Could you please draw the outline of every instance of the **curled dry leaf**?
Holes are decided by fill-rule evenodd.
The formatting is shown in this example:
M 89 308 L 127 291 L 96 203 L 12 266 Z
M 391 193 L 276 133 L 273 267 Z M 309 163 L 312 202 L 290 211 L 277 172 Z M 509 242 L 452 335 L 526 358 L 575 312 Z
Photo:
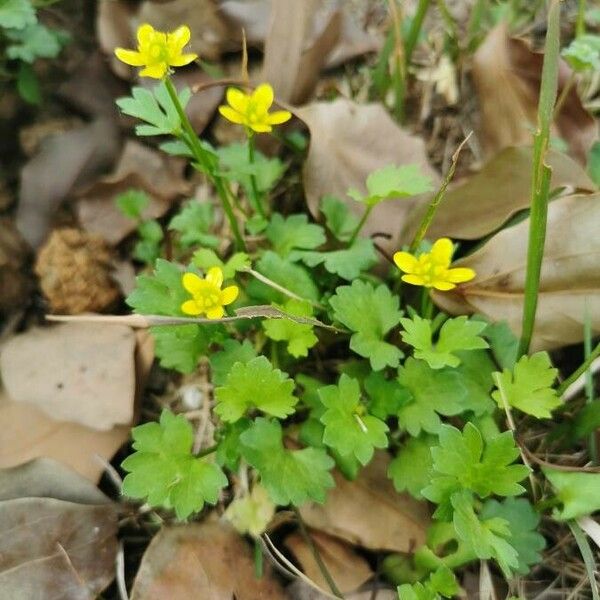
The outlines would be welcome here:
M 367 561 L 356 553 L 349 545 L 320 531 L 312 530 L 310 534 L 313 542 L 322 559 L 336 584 L 342 593 L 349 593 L 355 590 L 372 577 L 373 573 Z M 302 535 L 296 532 L 286 537 L 284 543 L 287 548 L 292 552 L 300 564 L 304 573 L 315 583 L 324 590 L 328 590 L 328 585 L 313 555 L 309 546 Z
M 91 484 L 53 461 L 36 461 L 0 474 L 0 532 L 0 590 L 3 598 L 59 598 L 78 600 L 91 600 L 110 584 L 114 576 L 114 562 L 117 549 L 117 512 L 115 506 Z
M 111 165 L 118 151 L 118 131 L 115 123 L 111 118 L 100 117 L 88 125 L 72 130 L 51 135 L 43 140 L 40 150 L 24 167 L 21 173 L 21 184 L 16 219 L 17 226 L 26 241 L 35 248 L 39 246 L 46 236 L 54 213 L 62 201 L 66 199 L 74 189 L 87 183 Z
M 347 190 L 352 187 L 366 193 L 365 183 L 367 176 L 374 170 L 389 165 L 416 164 L 436 182 L 439 178 L 428 162 L 424 142 L 399 127 L 380 104 L 370 104 L 360 105 L 346 99 L 339 99 L 330 103 L 313 103 L 297 110 L 296 114 L 308 125 L 311 135 L 310 147 L 303 171 L 303 180 L 308 206 L 313 216 L 318 217 L 320 199 L 326 195 L 332 195 L 344 200 L 357 215 L 361 215 L 365 207 L 346 196 Z M 373 211 L 363 230 L 363 234 L 383 233 L 391 237 L 384 245 L 391 250 L 397 248 L 402 227 L 407 214 L 420 201 L 415 198 L 380 203 Z
M 592 331 L 600 333 L 600 238 L 597 233 L 600 222 L 600 194 L 567 197 L 552 201 L 549 207 L 547 235 L 542 269 L 536 323 L 531 350 L 547 350 L 582 341 L 586 314 L 591 318 Z M 456 266 L 473 268 L 478 275 L 475 279 L 450 292 L 435 292 L 432 297 L 442 309 L 454 314 L 482 313 L 494 321 L 506 321 L 516 335 L 520 335 L 525 285 L 529 223 L 528 219 L 499 233 L 472 255 L 456 262 Z
M 6 344 L 0 356 L 0 373 L 9 397 L 16 402 L 26 402 L 38 407 L 53 418 L 75 422 L 99 430 L 110 430 L 114 425 L 131 423 L 133 418 L 135 389 L 135 368 L 134 361 L 135 335 L 130 328 L 122 326 L 104 327 L 98 324 L 68 323 L 54 327 L 30 329 L 25 333 L 16 336 Z
M 418 502 L 406 494 L 398 494 L 387 476 L 387 471 L 390 460 L 388 453 L 377 452 L 372 461 L 360 473 L 355 481 L 347 481 L 340 473 L 334 472 L 336 487 L 330 490 L 325 504 L 307 503 L 300 508 L 302 517 L 310 527 L 369 549 L 408 552 L 425 542 L 425 534 L 430 522 L 429 512 L 426 503 Z
M 174 200 L 189 193 L 191 189 L 190 185 L 183 176 L 185 162 L 158 152 L 136 141 L 127 141 L 114 173 L 99 180 L 81 194 L 77 207 L 78 218 L 82 225 L 88 232 L 99 234 L 110 244 L 117 244 L 134 231 L 137 225 L 135 221 L 124 216 L 116 206 L 114 200 L 120 194 L 130 189 L 141 189 L 149 195 L 151 201 L 141 215 L 145 219 L 159 218 L 168 210 Z
M 504 149 L 484 166 L 482 170 L 448 192 L 439 206 L 427 234 L 431 240 L 446 236 L 456 239 L 475 240 L 494 232 L 516 213 L 529 207 L 531 193 L 532 147 L 521 146 Z M 583 168 L 571 158 L 554 150 L 549 150 L 546 161 L 552 168 L 551 190 L 563 188 L 572 192 L 580 191 L 593 192 L 596 188 Z M 410 239 L 418 227 L 427 208 L 429 199 L 426 199 L 410 213 L 402 238 Z
M 502 149 L 511 146 L 531 144 L 532 132 L 536 127 L 543 58 L 543 54 L 532 50 L 525 40 L 509 37 L 507 25 L 503 23 L 492 30 L 474 55 L 473 62 L 473 80 L 479 97 L 482 114 L 482 143 L 488 156 L 492 156 Z M 571 153 L 580 163 L 585 164 L 588 151 L 598 135 L 597 121 L 584 109 L 575 87 L 569 92 L 555 123 L 555 133 L 568 143 Z M 571 71 L 565 62 L 561 61 L 559 73 L 559 94 L 567 84 Z
M 189 600 L 193 598 L 204 598 L 214 600 L 255 600 L 261 598 L 272 600 L 282 600 L 286 597 L 278 582 L 272 577 L 268 568 L 261 580 L 255 577 L 251 548 L 231 526 L 221 522 L 204 521 L 200 524 L 193 523 L 184 526 L 164 528 L 154 537 L 144 556 L 133 586 L 131 600 Z

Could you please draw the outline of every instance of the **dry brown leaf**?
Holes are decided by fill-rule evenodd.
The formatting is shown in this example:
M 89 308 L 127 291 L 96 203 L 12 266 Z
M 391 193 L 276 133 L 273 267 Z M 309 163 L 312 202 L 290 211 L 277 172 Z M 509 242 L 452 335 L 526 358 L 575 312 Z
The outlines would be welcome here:
M 48 457 L 67 465 L 83 476 L 94 482 L 98 481 L 105 469 L 103 462 L 108 462 L 122 445 L 129 439 L 130 431 L 129 426 L 119 426 L 107 431 L 99 431 L 74 423 L 53 420 L 40 410 L 29 404 L 12 402 L 0 389 L 0 422 L 4 428 L 0 440 L 0 468 L 7 468 L 19 465 L 39 457 Z
M 436 182 L 439 176 L 428 163 L 424 142 L 399 127 L 380 104 L 370 104 L 360 105 L 346 99 L 339 99 L 330 103 L 314 103 L 298 109 L 295 113 L 308 125 L 311 135 L 310 147 L 303 169 L 304 187 L 309 210 L 317 218 L 321 198 L 326 195 L 332 195 L 344 200 L 357 215 L 362 215 L 365 206 L 346 197 L 347 190 L 353 187 L 365 193 L 365 179 L 374 170 L 389 165 L 416 164 Z M 392 237 L 384 245 L 391 249 L 396 248 L 406 215 L 420 200 L 416 198 L 382 202 L 373 211 L 363 230 L 363 234 L 383 233 Z
M 86 126 L 49 136 L 42 142 L 40 152 L 25 165 L 21 173 L 21 184 L 16 219 L 17 227 L 27 242 L 37 248 L 45 238 L 55 211 L 63 200 L 77 187 L 89 182 L 112 164 L 118 150 L 118 131 L 114 121 L 110 118 L 101 117 Z
M 531 350 L 547 350 L 582 341 L 586 311 L 591 320 L 592 330 L 596 333 L 600 332 L 600 238 L 597 233 L 600 222 L 600 194 L 567 197 L 552 201 L 549 207 L 547 237 L 542 269 L 536 325 Z M 437 292 L 432 296 L 439 306 L 452 314 L 480 313 L 495 321 L 506 321 L 516 335 L 520 334 L 524 299 L 529 223 L 529 219 L 502 231 L 474 253 L 454 264 L 475 269 L 477 276 L 473 281 L 462 285 L 451 292 Z
M 313 530 L 310 534 L 313 542 L 334 581 L 342 593 L 348 593 L 354 591 L 372 577 L 373 573 L 367 561 L 356 553 L 349 545 L 337 539 L 319 531 Z M 284 541 L 285 546 L 292 552 L 300 564 L 304 573 L 315 583 L 324 590 L 328 590 L 328 585 L 315 559 L 309 546 L 302 535 L 296 532 L 286 537 Z
M 0 474 L 0 585 L 1 595 L 5 598 L 59 598 L 67 600 L 93 600 L 114 578 L 114 562 L 117 549 L 117 512 L 114 505 L 101 493 L 69 470 L 51 461 L 39 461 Z
M 200 524 L 193 523 L 184 526 L 164 528 L 154 537 L 144 556 L 133 587 L 131 600 L 188 600 L 192 598 L 216 600 L 259 600 L 283 600 L 285 596 L 278 582 L 270 576 L 269 568 L 261 580 L 255 577 L 251 548 L 233 528 L 225 523 L 206 521 Z
M 473 78 L 481 106 L 482 142 L 488 156 L 492 156 L 505 147 L 531 144 L 533 131 L 537 122 L 537 110 L 543 60 L 543 54 L 532 51 L 528 43 L 521 39 L 510 38 L 506 24 L 502 23 L 492 30 L 473 57 Z M 567 142 L 574 157 L 585 165 L 588 151 L 598 135 L 598 126 L 594 119 L 584 108 L 574 87 L 568 94 L 561 111 L 556 120 L 556 133 Z M 571 72 L 568 65 L 561 60 L 559 75 L 559 94 L 567 83 Z
M 191 192 L 191 186 L 183 177 L 185 162 L 162 154 L 136 141 L 127 141 L 122 154 L 114 173 L 99 180 L 82 194 L 77 206 L 78 219 L 86 230 L 100 235 L 111 244 L 117 244 L 136 229 L 137 225 L 135 221 L 124 216 L 115 205 L 114 200 L 120 194 L 130 189 L 141 189 L 150 196 L 151 201 L 142 214 L 143 219 L 151 219 L 160 217 L 168 210 L 174 200 Z
M 96 324 L 68 323 L 53 327 L 35 328 L 16 336 L 5 345 L 0 356 L 0 373 L 9 397 L 16 402 L 26 402 L 38 407 L 53 418 L 71 421 L 99 430 L 108 430 L 118 424 L 130 424 L 133 418 L 135 387 L 135 368 L 134 361 L 135 335 L 131 329 L 123 326 L 105 327 Z
M 485 236 L 495 231 L 516 213 L 529 207 L 531 194 L 531 175 L 533 150 L 529 147 L 522 146 L 504 149 L 484 166 L 481 171 L 448 192 L 439 206 L 427 234 L 430 240 L 445 236 L 457 239 L 475 240 Z M 595 186 L 581 166 L 571 158 L 552 149 L 547 156 L 547 162 L 552 168 L 551 189 L 564 188 L 573 191 L 595 191 Z M 428 199 L 411 213 L 402 236 L 403 239 L 410 239 L 420 223 L 428 205 Z
M 28 294 L 30 285 L 25 272 L 28 252 L 26 245 L 16 228 L 13 221 L 9 219 L 0 219 L 0 313 L 7 312 L 22 306 Z
M 96 19 L 96 29 L 98 42 L 101 49 L 108 58 L 111 69 L 115 74 L 124 79 L 132 78 L 134 71 L 127 65 L 118 60 L 114 54 L 114 49 L 118 47 L 133 48 L 135 39 L 133 23 L 135 14 L 133 5 L 123 0 L 99 0 Z
M 337 487 L 330 490 L 325 504 L 307 503 L 299 509 L 308 526 L 369 549 L 408 552 L 425 542 L 425 535 L 430 519 L 427 504 L 416 501 L 407 494 L 398 494 L 387 476 L 387 469 L 391 458 L 384 452 L 377 452 L 371 462 L 360 473 L 355 481 L 349 481 L 337 472 L 333 472 Z

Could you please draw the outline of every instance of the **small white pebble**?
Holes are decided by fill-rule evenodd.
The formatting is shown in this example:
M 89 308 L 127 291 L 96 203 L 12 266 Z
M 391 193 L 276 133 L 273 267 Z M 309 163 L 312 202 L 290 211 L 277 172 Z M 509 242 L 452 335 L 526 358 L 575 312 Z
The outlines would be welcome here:
M 197 410 L 203 405 L 204 395 L 202 391 L 198 386 L 194 385 L 189 385 L 181 388 L 181 395 L 182 403 L 187 410 Z

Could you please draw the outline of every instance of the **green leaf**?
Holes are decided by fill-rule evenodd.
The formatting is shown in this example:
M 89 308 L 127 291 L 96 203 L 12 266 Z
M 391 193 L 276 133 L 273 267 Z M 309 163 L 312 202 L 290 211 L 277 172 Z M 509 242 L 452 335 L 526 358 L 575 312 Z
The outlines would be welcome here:
M 596 186 L 600 187 L 600 142 L 595 142 L 590 151 L 588 157 L 588 162 L 587 169 L 590 176 Z
M 555 489 L 557 498 L 562 504 L 562 509 L 554 509 L 553 518 L 561 520 L 568 520 L 592 514 L 600 509 L 600 473 L 593 473 L 562 471 L 549 468 L 543 468 L 544 474 Z
M 314 333 L 314 327 L 310 325 L 297 323 L 288 319 L 270 319 L 262 321 L 262 325 L 267 337 L 275 341 L 283 341 L 287 342 L 287 350 L 293 357 L 306 357 L 310 348 L 317 344 L 318 339 Z M 309 303 L 293 299 L 290 299 L 287 303 L 282 306 L 277 306 L 285 312 L 292 315 L 304 317 L 313 317 L 313 312 Z
M 184 519 L 193 513 L 201 510 L 205 502 L 215 505 L 221 489 L 229 483 L 219 466 L 206 460 L 194 457 L 191 452 L 193 444 L 193 432 L 191 424 L 181 415 L 175 415 L 166 410 L 161 414 L 160 423 L 147 423 L 132 429 L 134 452 L 123 461 L 122 466 L 128 473 L 123 482 L 123 494 L 133 498 L 145 499 L 152 506 L 161 506 L 174 509 L 179 519 Z
M 569 46 L 562 51 L 562 56 L 575 71 L 580 72 L 588 70 L 600 71 L 600 36 L 591 34 L 577 36 Z
M 434 434 L 439 432 L 441 425 L 440 415 L 453 416 L 469 410 L 479 415 L 489 411 L 494 406 L 488 394 L 488 390 L 467 371 L 462 364 L 457 368 L 432 369 L 426 362 L 408 358 L 397 374 L 400 385 L 407 389 L 412 396 L 412 402 L 403 405 L 398 414 L 399 423 L 413 436 L 418 436 L 422 430 Z M 472 352 L 465 355 L 477 354 Z
M 512 537 L 508 521 L 502 518 L 492 518 L 481 521 L 476 514 L 473 505 L 473 499 L 470 493 L 466 490 L 453 493 L 451 500 L 454 511 L 453 522 L 458 537 L 470 546 L 478 557 L 482 559 L 494 558 L 507 578 L 511 577 L 513 571 L 519 567 L 518 553 L 509 541 Z
M 547 546 L 544 537 L 536 531 L 541 518 L 526 498 L 506 498 L 502 502 L 492 499 L 486 501 L 479 516 L 484 520 L 495 518 L 501 518 L 508 522 L 511 533 L 510 543 L 518 553 L 518 565 L 514 568 L 514 572 L 520 575 L 528 574 L 531 566 L 539 563 L 542 558 L 539 552 Z
M 0 27 L 7 29 L 23 29 L 29 25 L 33 25 L 37 23 L 36 11 L 29 0 L 0 0 Z
M 404 318 L 400 320 L 403 327 L 402 337 L 404 341 L 415 348 L 414 356 L 418 359 L 425 360 L 432 369 L 439 369 L 445 366 L 457 367 L 460 363 L 460 358 L 456 355 L 457 351 L 484 349 L 489 347 L 486 341 L 478 335 L 486 328 L 486 324 L 479 321 L 471 321 L 465 316 L 447 320 L 443 325 L 440 331 L 438 341 L 434 344 L 433 339 L 432 322 L 415 315 L 412 319 Z
M 562 400 L 552 387 L 557 375 L 557 370 L 551 366 L 550 358 L 547 352 L 539 352 L 530 356 L 523 356 L 516 364 L 512 373 L 505 368 L 502 373 L 494 373 L 497 381 L 498 390 L 491 394 L 501 409 L 503 408 L 503 398 L 509 405 L 538 418 L 550 418 L 553 410 L 562 404 Z
M 224 174 L 228 179 L 239 182 L 248 193 L 251 188 L 250 176 L 254 175 L 258 191 L 262 193 L 270 192 L 286 171 L 286 167 L 279 158 L 269 158 L 255 149 L 254 164 L 250 163 L 247 142 L 244 143 L 234 143 L 227 146 L 220 147 L 217 151 Z
M 448 567 L 442 566 L 435 571 L 424 583 L 419 582 L 415 584 L 404 584 L 398 587 L 399 600 L 437 600 L 442 597 L 445 598 L 451 598 L 459 593 L 460 589 L 453 573 Z
M 169 224 L 169 229 L 179 232 L 181 245 L 185 248 L 195 245 L 202 245 L 216 248 L 219 244 L 219 238 L 209 232 L 214 223 L 214 206 L 209 202 L 200 202 L 191 200 L 182 206 L 182 208 L 179 213 L 172 218 Z
M 257 271 L 281 286 L 308 300 L 319 302 L 319 292 L 313 280 L 307 270 L 300 266 L 290 262 L 271 251 L 266 251 L 256 265 Z M 258 300 L 269 303 L 273 302 L 283 303 L 288 297 L 257 280 L 251 280 L 246 289 L 247 293 Z
M 396 416 L 402 407 L 412 401 L 412 395 L 407 389 L 402 387 L 396 379 L 387 380 L 382 372 L 371 372 L 364 381 L 365 389 L 370 399 L 368 407 L 370 413 L 382 420 L 384 420 L 391 416 Z
M 388 475 L 392 480 L 395 488 L 399 493 L 407 491 L 415 498 L 420 500 L 424 499 L 421 492 L 430 481 L 433 462 L 430 449 L 436 444 L 437 440 L 434 436 L 422 435 L 418 437 L 410 437 L 400 448 L 397 455 L 390 463 L 388 469 Z
M 154 220 L 147 220 L 140 223 L 137 230 L 138 234 L 143 240 L 157 244 L 162 240 L 164 236 L 162 228 L 158 221 Z
M 246 338 L 242 343 L 233 339 L 228 339 L 223 342 L 223 350 L 211 354 L 210 361 L 212 376 L 212 383 L 216 386 L 221 386 L 225 384 L 228 375 L 234 364 L 238 362 L 246 364 L 257 356 L 256 350 L 250 341 Z
M 371 173 L 366 180 L 366 185 L 368 192 L 367 196 L 363 196 L 357 190 L 349 190 L 348 193 L 352 198 L 369 206 L 373 206 L 384 200 L 407 197 L 433 191 L 433 184 L 431 178 L 423 174 L 417 165 L 406 165 L 399 167 L 390 165 L 377 170 Z
M 155 340 L 155 354 L 164 368 L 171 368 L 183 373 L 192 373 L 196 368 L 201 357 L 207 355 L 209 347 L 219 326 L 215 325 L 202 326 L 197 324 L 155 326 L 149 329 Z
M 347 204 L 332 196 L 324 196 L 321 201 L 320 209 L 326 220 L 327 227 L 338 240 L 346 242 L 350 240 L 358 224 L 359 220 L 350 210 Z
M 287 375 L 278 369 L 274 369 L 268 359 L 262 355 L 246 363 L 236 362 L 231 369 L 224 385 L 215 390 L 217 401 L 215 411 L 224 422 L 234 422 L 241 418 L 249 409 L 255 408 L 267 414 L 283 418 L 294 412 L 294 407 L 298 399 L 293 395 L 294 383 Z
M 344 249 L 326 252 L 308 251 L 295 251 L 289 255 L 291 261 L 301 260 L 310 267 L 314 267 L 322 263 L 326 270 L 330 273 L 337 275 L 345 280 L 352 281 L 359 277 L 362 272 L 367 270 L 377 263 L 378 259 L 374 249 L 373 243 L 370 239 L 364 238 L 358 238 L 351 247 Z
M 321 503 L 325 502 L 327 490 L 334 487 L 334 481 L 329 471 L 335 463 L 323 449 L 309 448 L 298 450 L 288 450 L 283 446 L 281 425 L 276 421 L 272 421 L 259 417 L 248 430 L 241 435 L 242 453 L 246 461 L 259 472 L 262 484 L 267 490 L 271 498 L 276 504 L 284 506 L 291 503 L 298 506 L 308 500 L 312 500 Z
M 223 427 L 218 430 L 218 446 L 216 454 L 216 459 L 217 463 L 233 472 L 238 470 L 241 457 L 241 449 L 240 436 L 251 426 L 252 420 L 243 417 L 234 423 L 226 423 Z
M 225 263 L 220 259 L 213 249 L 201 248 L 195 252 L 192 258 L 192 263 L 206 272 L 212 267 L 217 266 L 221 268 L 225 280 L 234 278 L 237 272 L 243 271 L 250 266 L 250 261 L 248 255 L 242 252 L 234 253 Z
M 519 450 L 515 444 L 512 432 L 507 431 L 485 442 L 476 426 L 468 422 L 462 432 L 450 425 L 442 425 L 439 431 L 439 446 L 432 447 L 433 469 L 430 484 L 421 492 L 424 497 L 440 505 L 435 514 L 439 518 L 449 517 L 449 504 L 451 495 L 458 490 L 468 490 L 483 498 L 495 494 L 501 496 L 512 496 L 521 494 L 526 490 L 518 482 L 524 479 L 529 473 L 529 468 L 521 464 L 511 464 L 519 457 Z
M 141 87 L 133 87 L 132 96 L 119 99 L 115 102 L 124 114 L 134 117 L 146 122 L 145 124 L 135 126 L 137 136 L 178 135 L 181 131 L 181 123 L 178 113 L 169 96 L 165 84 L 161 82 L 151 91 Z M 185 108 L 191 96 L 191 91 L 185 87 L 178 95 L 181 106 Z
M 150 198 L 144 190 L 130 189 L 118 195 L 115 199 L 115 204 L 119 210 L 124 216 L 134 220 L 141 220 L 143 211 L 150 205 Z
M 398 324 L 402 313 L 399 309 L 399 299 L 392 294 L 387 286 L 383 285 L 375 288 L 370 284 L 357 280 L 350 286 L 342 286 L 337 288 L 336 295 L 329 300 L 334 312 L 334 318 L 356 333 L 351 336 L 350 348 L 359 355 L 369 359 L 373 370 L 378 371 L 387 366 L 397 367 L 402 354 L 397 347 L 384 341 L 385 335 Z
M 39 23 L 35 23 L 27 26 L 23 29 L 11 30 L 5 32 L 6 36 L 12 43 L 8 44 L 6 48 L 6 55 L 9 59 L 20 60 L 31 65 L 37 58 L 54 58 L 59 55 L 65 43 L 69 40 L 69 36 L 65 32 L 52 30 Z
M 32 66 L 26 63 L 21 63 L 19 66 L 17 76 L 17 90 L 21 98 L 30 104 L 37 105 L 41 103 L 42 97 L 39 80 Z
M 278 213 L 274 213 L 266 230 L 266 235 L 272 244 L 275 251 L 284 258 L 295 248 L 304 249 L 312 249 L 324 244 L 326 240 L 323 228 L 320 226 L 312 223 L 308 223 L 308 217 L 304 214 L 295 214 L 285 218 Z
M 372 458 L 375 448 L 385 448 L 388 444 L 387 436 L 388 428 L 383 421 L 367 413 L 365 407 L 361 402 L 359 385 L 357 381 L 343 374 L 340 379 L 338 385 L 332 385 L 319 389 L 319 396 L 326 409 L 319 419 L 325 426 L 323 442 L 336 450 L 343 456 L 353 454 L 361 464 L 366 465 Z
M 248 534 L 257 539 L 267 528 L 275 513 L 275 506 L 269 497 L 265 489 L 259 484 L 254 484 L 251 492 L 242 497 L 235 498 L 227 508 L 225 512 L 225 517 L 240 534 L 244 535 Z
M 184 316 L 180 308 L 182 303 L 190 297 L 181 284 L 183 272 L 177 264 L 158 258 L 152 275 L 141 274 L 136 279 L 136 287 L 126 300 L 127 304 L 133 308 L 137 314 L 178 316 Z
M 487 327 L 483 331 L 483 337 L 487 339 L 490 345 L 493 355 L 500 367 L 505 368 L 512 369 L 516 362 L 518 352 L 519 340 L 511 330 L 506 321 L 490 323 L 483 317 L 479 315 L 475 315 L 471 320 L 481 320 L 487 323 Z

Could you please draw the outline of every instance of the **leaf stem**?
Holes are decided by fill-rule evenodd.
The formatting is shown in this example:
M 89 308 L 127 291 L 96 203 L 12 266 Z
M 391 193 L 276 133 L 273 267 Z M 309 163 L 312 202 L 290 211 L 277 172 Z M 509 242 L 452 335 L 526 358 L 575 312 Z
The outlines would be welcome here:
M 548 23 L 538 113 L 538 128 L 535 135 L 532 173 L 531 206 L 524 305 L 523 309 L 522 332 L 518 352 L 518 357 L 528 353 L 533 334 L 537 309 L 539 288 L 546 235 L 548 203 L 552 170 L 545 162 L 550 139 L 550 129 L 554 114 L 554 110 L 557 94 L 560 45 L 560 7 L 559 0 L 551 0 L 548 15 Z
M 578 5 L 578 9 L 576 25 L 576 37 L 578 37 L 585 34 L 586 32 L 585 14 L 586 10 L 586 0 L 579 0 Z
M 367 206 L 360 220 L 350 238 L 348 242 L 348 246 L 350 247 L 353 245 L 369 216 L 375 205 L 367 205 Z
M 259 192 L 255 174 L 252 170 L 250 174 L 250 184 L 252 200 L 252 203 L 256 211 L 265 219 L 267 218 L 264 206 L 263 205 L 263 200 Z M 254 135 L 252 131 L 248 129 L 247 133 L 248 139 L 248 161 L 253 169 L 255 165 L 255 148 Z
M 577 369 L 567 378 L 561 383 L 557 389 L 557 394 L 562 397 L 573 382 L 574 383 L 582 375 L 588 371 L 593 361 L 600 356 L 600 342 L 586 357 L 581 366 Z
M 313 541 L 308 531 L 305 523 L 298 508 L 294 505 L 292 505 L 298 521 L 301 533 L 320 571 L 334 596 L 343 599 L 343 596 L 332 577 Z
M 591 316 L 586 302 L 585 312 L 584 331 L 584 350 L 585 360 L 587 361 L 592 352 L 592 335 Z M 591 372 L 588 368 L 585 373 L 586 404 L 590 404 L 594 402 L 594 380 Z M 590 454 L 593 464 L 598 465 L 598 448 L 596 434 L 595 431 L 590 434 L 588 441 L 588 445 Z
M 166 77 L 164 80 L 167 91 L 175 107 L 179 117 L 185 134 L 184 138 L 194 157 L 206 174 L 214 184 L 231 227 L 236 243 L 237 248 L 241 250 L 245 250 L 245 244 L 240 232 L 229 198 L 229 192 L 221 177 L 217 174 L 212 166 L 210 157 L 200 142 L 181 104 L 173 83 L 170 77 Z
M 407 75 L 404 42 L 402 38 L 401 23 L 401 15 L 395 0 L 388 0 L 389 8 L 393 24 L 394 56 L 394 66 L 391 75 L 391 80 L 395 93 L 394 104 L 394 112 L 395 116 L 398 121 L 403 121 L 405 110 L 406 83 Z
M 201 458 L 209 455 L 217 451 L 219 446 L 220 445 L 216 444 L 215 445 L 208 447 L 203 450 L 199 451 L 195 456 L 197 458 Z

